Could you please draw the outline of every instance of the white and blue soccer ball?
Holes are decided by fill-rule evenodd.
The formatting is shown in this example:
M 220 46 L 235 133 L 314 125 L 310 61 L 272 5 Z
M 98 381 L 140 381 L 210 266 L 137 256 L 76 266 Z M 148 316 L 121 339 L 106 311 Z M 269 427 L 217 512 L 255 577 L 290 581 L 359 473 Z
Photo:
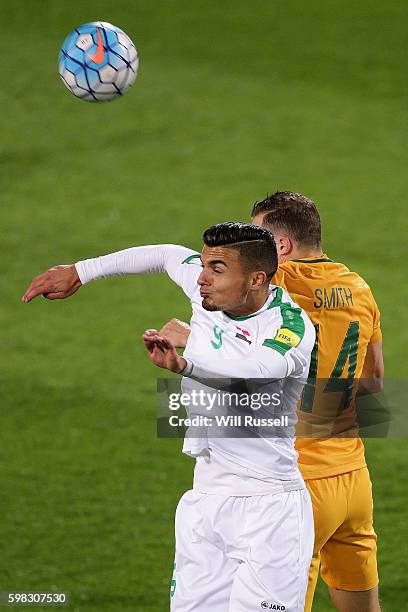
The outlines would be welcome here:
M 94 22 L 85 24 L 77 28 L 65 39 L 59 55 L 59 73 L 65 85 L 74 95 L 83 100 L 91 102 L 98 102 L 112 100 L 122 95 L 129 89 L 136 79 L 139 63 L 138 52 L 132 41 L 121 29 L 105 22 Z

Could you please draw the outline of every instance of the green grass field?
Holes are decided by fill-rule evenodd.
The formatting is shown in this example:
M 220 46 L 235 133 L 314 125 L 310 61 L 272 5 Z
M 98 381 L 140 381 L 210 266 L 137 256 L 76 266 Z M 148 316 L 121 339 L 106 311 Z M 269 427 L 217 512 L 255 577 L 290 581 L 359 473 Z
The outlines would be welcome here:
M 4 0 L 0 5 L 2 70 L 1 79 L 1 305 L 2 385 L 0 505 L 0 590 L 69 590 L 72 611 L 166 611 L 172 566 L 174 509 L 181 493 L 190 488 L 193 462 L 180 453 L 180 441 L 155 439 L 156 370 L 147 360 L 139 338 L 145 328 L 163 324 L 170 316 L 189 317 L 189 306 L 179 289 L 162 277 L 114 279 L 90 285 L 66 303 L 38 300 L 27 306 L 18 301 L 32 277 L 56 263 L 66 263 L 137 244 L 172 242 L 200 248 L 202 230 L 217 221 L 248 218 L 253 201 L 277 189 L 298 190 L 316 199 L 322 213 L 326 253 L 358 270 L 372 286 L 381 309 L 387 376 L 405 377 L 407 334 L 403 318 L 408 295 L 403 255 L 407 232 L 406 193 L 407 57 L 406 53 L 408 5 L 402 0 L 322 1 L 213 0 L 99 1 L 27 0 L 16 2 Z M 94 105 L 78 101 L 65 90 L 56 71 L 56 56 L 64 37 L 78 24 L 100 19 L 121 26 L 134 40 L 141 54 L 140 74 L 132 91 L 115 103 Z M 406 439 L 370 440 L 366 449 L 375 490 L 375 520 L 378 536 L 383 611 L 400 612 L 406 608 L 407 572 L 405 551 L 407 492 L 401 476 L 407 459 Z M 324 586 L 319 584 L 314 609 L 318 612 L 332 610 Z

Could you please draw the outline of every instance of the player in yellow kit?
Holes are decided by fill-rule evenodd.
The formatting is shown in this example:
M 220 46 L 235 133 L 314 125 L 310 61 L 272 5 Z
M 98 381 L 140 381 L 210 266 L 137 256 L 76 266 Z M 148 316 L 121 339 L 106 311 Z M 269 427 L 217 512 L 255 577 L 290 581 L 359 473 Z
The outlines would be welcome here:
M 321 430 L 328 436 L 337 430 L 341 432 L 342 415 L 351 415 L 353 399 L 352 386 L 354 379 L 364 379 L 365 391 L 374 392 L 380 390 L 383 376 L 383 365 L 379 311 L 369 287 L 359 275 L 351 271 L 343 264 L 331 260 L 322 252 L 320 217 L 314 203 L 306 197 L 290 192 L 278 192 L 255 204 L 252 215 L 253 223 L 267 227 L 274 235 L 280 263 L 277 275 L 272 282 L 283 285 L 293 298 L 308 314 L 316 328 L 316 340 L 309 376 L 318 382 L 307 386 L 300 409 L 300 425 L 329 423 L 331 427 Z M 309 612 L 311 608 L 320 565 L 322 578 L 328 585 L 333 603 L 342 612 L 376 612 L 380 610 L 378 595 L 378 579 L 376 559 L 376 536 L 373 527 L 371 482 L 366 465 L 362 440 L 356 434 L 346 437 L 298 437 L 299 466 L 312 498 L 315 522 L 315 544 L 305 608 Z

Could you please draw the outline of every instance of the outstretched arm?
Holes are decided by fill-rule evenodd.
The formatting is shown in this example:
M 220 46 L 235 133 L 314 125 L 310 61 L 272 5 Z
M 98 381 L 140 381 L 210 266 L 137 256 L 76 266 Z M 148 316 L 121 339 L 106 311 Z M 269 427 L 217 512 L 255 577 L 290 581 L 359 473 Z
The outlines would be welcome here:
M 181 286 L 186 294 L 190 296 L 194 290 L 200 270 L 199 261 L 199 255 L 194 251 L 178 245 L 151 245 L 131 248 L 104 256 L 86 260 L 67 266 L 57 266 L 34 278 L 32 282 L 22 297 L 22 302 L 29 302 L 38 295 L 43 295 L 51 300 L 67 298 L 77 291 L 82 285 L 94 280 L 111 276 L 129 274 L 142 274 L 167 273 L 174 282 Z

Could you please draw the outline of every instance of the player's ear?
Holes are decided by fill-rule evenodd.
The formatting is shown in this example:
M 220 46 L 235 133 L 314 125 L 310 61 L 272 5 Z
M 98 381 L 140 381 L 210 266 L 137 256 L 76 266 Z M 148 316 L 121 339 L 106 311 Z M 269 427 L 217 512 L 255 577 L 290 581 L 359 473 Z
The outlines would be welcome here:
M 286 256 L 290 254 L 293 249 L 293 244 L 290 238 L 286 235 L 278 235 L 280 236 L 275 236 L 275 240 L 277 251 L 278 257 Z
M 260 289 L 266 282 L 267 280 L 267 276 L 265 272 L 263 271 L 257 271 L 252 275 L 251 289 L 256 291 Z

